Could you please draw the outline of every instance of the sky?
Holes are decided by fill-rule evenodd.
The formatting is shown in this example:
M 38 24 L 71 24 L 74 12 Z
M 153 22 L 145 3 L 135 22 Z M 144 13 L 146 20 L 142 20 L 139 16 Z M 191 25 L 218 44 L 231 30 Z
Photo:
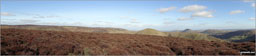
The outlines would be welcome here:
M 185 0 L 180 1 L 176 0 L 160 0 L 162 1 L 153 0 L 135 1 L 137 0 L 129 1 L 128 0 L 122 1 L 113 0 L 105 1 L 99 0 L 93 1 L 85 0 L 67 1 L 69 0 L 58 1 L 56 0 L 52 1 L 48 0 L 42 1 L 44 0 L 37 1 L 27 0 L 23 1 L 13 0 L 1 0 L 1 25 L 45 25 L 68 26 L 72 26 L 95 27 L 106 27 L 121 28 L 131 30 L 141 30 L 147 28 L 151 28 L 163 31 L 178 30 L 190 29 L 194 30 L 215 29 L 255 29 L 255 0 L 226 0 L 222 1 L 218 0 L 212 1 L 214 0 L 195 0 L 191 1 Z

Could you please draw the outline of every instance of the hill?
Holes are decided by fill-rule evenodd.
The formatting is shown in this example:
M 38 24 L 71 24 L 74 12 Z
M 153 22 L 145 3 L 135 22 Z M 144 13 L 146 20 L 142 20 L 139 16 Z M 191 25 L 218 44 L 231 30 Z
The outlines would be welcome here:
M 151 35 L 164 36 L 168 36 L 168 35 L 162 32 L 158 31 L 154 29 L 147 28 L 147 29 L 142 30 L 137 32 L 136 34 Z
M 180 32 L 192 32 L 199 33 L 200 31 L 201 30 L 196 30 L 186 29 Z
M 178 37 L 183 38 L 197 40 L 217 41 L 223 41 L 225 40 L 238 42 L 251 41 L 253 40 L 251 39 L 255 39 L 255 34 L 245 34 L 248 32 L 240 31 L 234 32 L 230 32 L 227 30 L 225 31 L 217 30 L 207 30 L 200 33 L 200 31 L 196 30 L 187 29 L 182 32 L 163 32 L 153 29 L 148 28 L 137 32 L 135 31 L 130 31 L 125 29 L 117 28 L 109 28 L 91 27 L 87 27 L 69 26 L 56 26 L 38 25 L 1 25 L 0 29 L 8 29 L 12 28 L 17 29 L 37 30 L 53 31 L 57 31 L 74 32 L 84 32 L 101 33 L 109 33 L 132 34 L 147 35 L 164 36 Z M 227 34 L 226 31 L 229 32 Z
M 215 37 L 228 40 L 231 41 L 239 42 L 250 41 L 255 41 L 255 30 L 237 30 L 239 31 L 235 31 L 227 33 L 220 35 L 214 35 Z
M 36 30 L 40 30 L 55 31 L 62 31 L 77 32 L 91 32 L 106 33 L 116 33 L 131 34 L 135 34 L 135 33 L 134 31 L 130 31 L 125 29 L 117 28 L 107 28 L 93 27 L 85 27 L 71 26 L 55 26 L 41 25 L 1 25 L 1 28 L 10 28 L 21 29 Z
M 1 55 L 56 55 L 240 55 L 239 51 L 255 51 L 255 44 L 252 42 L 235 43 L 221 42 L 210 41 L 198 40 L 192 40 L 180 38 L 164 37 L 160 36 L 146 35 L 122 34 L 118 34 L 98 33 L 78 32 L 58 31 L 33 30 L 19 29 L 1 29 Z
M 219 35 L 230 32 L 232 31 L 225 30 L 221 30 L 211 29 L 207 29 L 209 30 L 205 30 L 200 33 L 203 33 L 211 35 Z
M 214 41 L 224 42 L 226 40 L 224 40 L 217 38 L 214 37 L 207 34 L 200 33 L 194 32 L 167 32 L 169 33 L 169 37 L 174 37 L 183 38 L 195 40 L 201 40 Z
M 191 32 L 193 30 L 189 29 L 186 29 L 181 32 Z

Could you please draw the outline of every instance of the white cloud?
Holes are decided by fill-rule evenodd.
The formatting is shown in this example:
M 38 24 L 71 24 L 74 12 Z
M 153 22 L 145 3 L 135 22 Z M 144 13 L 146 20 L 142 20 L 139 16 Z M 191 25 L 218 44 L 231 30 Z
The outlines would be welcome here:
M 192 12 L 199 11 L 203 10 L 207 8 L 206 6 L 198 5 L 188 5 L 190 6 L 186 6 L 180 9 L 181 12 Z
M 113 22 L 101 21 L 96 21 L 96 23 L 97 23 L 105 25 L 110 25 L 115 24 Z
M 127 16 L 120 16 L 121 19 L 129 19 L 130 21 L 130 23 L 141 23 L 139 22 L 138 22 L 136 18 Z
M 95 22 L 100 23 L 104 22 L 105 21 L 98 20 Z
M 129 27 L 137 27 L 142 28 L 140 27 L 145 27 L 145 25 L 137 24 L 125 24 L 122 26 Z
M 162 23 L 166 26 L 170 26 L 174 24 L 174 22 L 166 21 Z
M 203 17 L 210 18 L 215 17 L 211 14 L 213 13 L 209 11 L 199 11 L 201 12 L 196 12 L 191 15 L 193 17 Z
M 132 17 L 126 16 L 120 16 L 121 19 L 128 19 Z
M 208 8 L 206 7 L 208 6 L 198 5 L 189 5 L 187 6 L 186 6 L 180 9 L 179 11 L 182 12 L 192 12 L 194 13 L 190 16 L 192 17 L 182 17 L 177 19 L 182 21 L 183 20 L 191 20 L 195 18 L 193 17 L 198 17 L 211 18 L 215 16 L 212 15 L 213 11 L 203 11 Z
M 173 10 L 177 7 L 170 7 L 168 8 L 161 8 L 158 10 L 160 13 L 164 13 L 169 11 L 172 10 Z
M 251 20 L 256 20 L 255 16 L 254 18 L 252 17 L 248 19 Z
M 251 4 L 252 7 L 256 7 L 256 4 L 254 3 Z
M 141 27 L 143 26 L 132 24 L 125 24 L 122 26 L 129 27 Z
M 122 26 L 126 27 L 130 27 L 134 28 L 135 27 L 141 28 L 144 29 L 142 28 L 155 27 L 160 26 L 160 24 L 123 24 Z
M 154 27 L 159 26 L 159 24 L 143 24 L 142 27 Z
M 162 24 L 172 24 L 172 22 L 167 22 L 167 21 Z
M 188 17 L 181 17 L 177 19 L 181 21 L 188 20 L 192 20 L 194 18 Z
M 235 11 L 231 11 L 230 14 L 237 14 L 244 13 L 244 11 L 240 10 L 233 10 Z
M 51 18 L 60 17 L 58 16 L 53 15 L 49 16 L 43 16 L 37 15 L 39 16 L 35 16 L 32 18 Z
M 131 22 L 129 23 L 141 23 L 137 21 L 137 19 L 131 19 Z
M 231 21 L 227 21 L 224 23 L 231 24 L 235 24 L 237 22 Z
M 1 16 L 14 16 L 16 15 L 6 12 L 1 12 Z
M 244 2 L 253 2 L 255 0 L 241 0 Z
M 115 26 L 115 23 L 113 22 L 101 21 L 97 21 L 92 24 L 91 25 L 91 26 L 104 27 L 111 27 Z

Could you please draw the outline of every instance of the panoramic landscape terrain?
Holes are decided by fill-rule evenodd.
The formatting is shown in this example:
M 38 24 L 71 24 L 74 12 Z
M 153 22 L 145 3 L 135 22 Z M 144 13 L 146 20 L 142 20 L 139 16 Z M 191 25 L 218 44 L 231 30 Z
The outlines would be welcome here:
M 1 12 L 0 29 L 1 55 L 66 55 L 70 56 L 75 55 L 175 55 L 173 56 L 180 55 L 255 55 L 256 47 L 255 37 L 256 33 L 255 4 L 255 0 L 246 0 L 222 1 L 206 0 L 208 1 L 196 0 L 190 1 L 184 0 L 178 1 L 174 0 L 152 1 L 103 1 L 80 0 L 72 1 L 65 0 L 55 1 L 45 0 L 35 1 L 25 0 L 27 1 L 5 0 L 0 1 Z
M 228 31 L 218 30 L 207 30 L 200 32 L 186 29 L 186 30 L 178 32 L 163 32 L 148 28 L 140 31 L 131 31 L 123 29 L 115 28 L 97 28 L 87 27 L 65 26 L 57 26 L 35 25 L 1 25 L 1 55 L 11 54 L 42 55 L 240 55 L 240 51 L 255 51 L 255 30 L 240 30 L 232 31 L 226 30 Z

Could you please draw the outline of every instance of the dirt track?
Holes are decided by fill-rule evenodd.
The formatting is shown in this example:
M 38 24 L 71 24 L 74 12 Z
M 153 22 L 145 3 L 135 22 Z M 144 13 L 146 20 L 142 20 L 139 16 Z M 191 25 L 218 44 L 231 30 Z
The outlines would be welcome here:
M 90 55 L 187 55 L 191 54 L 198 55 L 239 55 L 240 50 L 241 51 L 255 51 L 255 45 L 253 42 L 239 43 L 230 43 L 212 42 L 200 40 L 191 40 L 179 38 L 167 37 L 154 36 L 146 35 L 142 35 L 120 34 L 115 34 L 99 33 L 95 33 L 73 32 L 67 32 L 45 31 L 28 30 L 14 29 L 1 29 L 1 55 L 12 54 L 22 54 L 39 55 L 37 54 L 44 55 L 48 54 L 55 55 L 64 55 L 73 54 L 78 55 L 76 54 L 85 55 L 83 54 Z

